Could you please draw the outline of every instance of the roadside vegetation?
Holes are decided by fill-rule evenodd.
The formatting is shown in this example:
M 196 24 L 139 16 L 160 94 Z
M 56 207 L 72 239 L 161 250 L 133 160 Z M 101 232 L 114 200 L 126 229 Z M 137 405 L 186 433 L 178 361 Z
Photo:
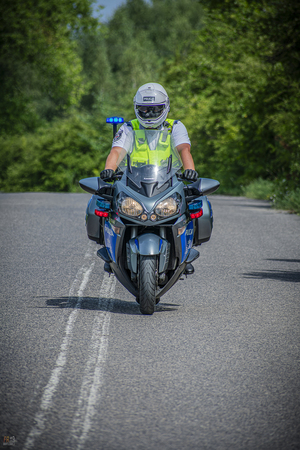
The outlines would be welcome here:
M 129 0 L 119 7 L 108 24 L 92 17 L 92 0 L 40 0 L 37 4 L 29 0 L 1 0 L 0 47 L 0 190 L 5 192 L 38 191 L 79 192 L 78 179 L 96 175 L 101 171 L 110 148 L 112 129 L 104 122 L 107 116 L 120 115 L 129 121 L 133 116 L 132 98 L 140 85 L 151 80 L 162 83 L 169 93 L 171 104 L 170 118 L 182 119 L 189 131 L 196 168 L 200 175 L 218 179 L 222 185 L 218 193 L 270 200 L 275 207 L 300 213 L 300 41 L 299 28 L 300 6 L 298 0 L 221 0 L 153 0 L 149 3 L 142 0 Z

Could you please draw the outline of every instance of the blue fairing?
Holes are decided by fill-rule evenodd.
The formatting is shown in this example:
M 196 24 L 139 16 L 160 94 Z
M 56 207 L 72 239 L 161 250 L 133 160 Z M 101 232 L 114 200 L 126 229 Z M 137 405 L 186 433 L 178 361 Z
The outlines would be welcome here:
M 191 221 L 186 228 L 185 232 L 180 236 L 181 240 L 181 244 L 182 254 L 181 262 L 180 264 L 184 262 L 184 261 L 187 257 L 192 246 L 193 240 L 193 222 Z
M 105 223 L 104 229 L 104 233 L 105 245 L 113 262 L 117 263 L 116 262 L 115 252 L 117 236 L 114 232 L 108 220 L 106 220 Z

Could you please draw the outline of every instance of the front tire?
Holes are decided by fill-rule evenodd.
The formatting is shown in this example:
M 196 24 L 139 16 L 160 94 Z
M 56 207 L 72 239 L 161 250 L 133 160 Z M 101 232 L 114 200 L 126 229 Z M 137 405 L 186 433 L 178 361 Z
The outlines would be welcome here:
M 157 260 L 156 256 L 146 256 L 140 255 L 139 274 L 139 293 L 140 313 L 147 315 L 151 315 L 154 313 L 156 301 L 157 275 Z

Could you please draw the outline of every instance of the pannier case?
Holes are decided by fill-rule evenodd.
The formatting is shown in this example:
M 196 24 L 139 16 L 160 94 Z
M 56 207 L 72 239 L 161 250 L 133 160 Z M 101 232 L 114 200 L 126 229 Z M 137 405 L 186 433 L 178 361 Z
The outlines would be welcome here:
M 104 245 L 103 229 L 104 225 L 104 218 L 101 218 L 95 215 L 95 209 L 97 209 L 97 201 L 105 201 L 103 198 L 97 195 L 93 195 L 89 201 L 87 206 L 86 213 L 86 229 L 88 238 L 102 245 Z
M 202 196 L 198 198 L 197 197 L 196 201 L 202 201 L 202 205 L 203 215 L 199 218 L 194 220 L 194 235 L 193 246 L 198 246 L 205 242 L 209 241 L 212 232 L 213 226 L 213 213 L 212 209 L 211 204 L 207 198 L 207 196 Z

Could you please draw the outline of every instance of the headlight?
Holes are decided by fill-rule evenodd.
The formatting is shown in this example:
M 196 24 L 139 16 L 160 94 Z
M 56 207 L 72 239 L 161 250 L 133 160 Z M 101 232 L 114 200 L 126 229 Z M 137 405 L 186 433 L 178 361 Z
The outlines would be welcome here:
M 173 215 L 177 213 L 178 211 L 179 204 L 181 203 L 181 198 L 178 193 L 162 201 L 156 206 L 155 210 L 156 214 L 160 216 L 161 217 L 168 217 Z
M 121 212 L 129 216 L 138 216 L 143 213 L 143 208 L 140 203 L 139 203 L 135 200 L 129 197 L 123 197 L 120 202 L 119 205 Z

